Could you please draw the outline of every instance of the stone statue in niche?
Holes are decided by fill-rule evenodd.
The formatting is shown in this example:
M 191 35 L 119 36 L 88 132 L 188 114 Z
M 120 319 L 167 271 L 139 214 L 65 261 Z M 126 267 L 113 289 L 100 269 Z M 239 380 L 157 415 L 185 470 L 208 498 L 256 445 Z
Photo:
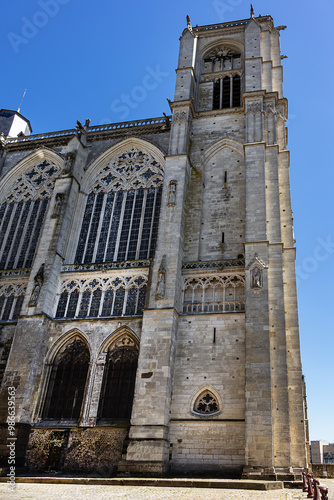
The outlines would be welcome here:
M 60 213 L 62 201 L 63 201 L 63 194 L 59 193 L 56 194 L 54 209 L 53 208 L 53 212 L 51 218 L 58 218 Z
M 34 286 L 30 299 L 28 306 L 31 307 L 36 306 L 39 295 L 44 281 L 44 265 L 43 263 L 38 272 L 34 278 Z
M 169 184 L 168 202 L 168 206 L 175 206 L 176 204 L 176 195 L 177 181 L 172 180 Z
M 257 267 L 254 267 L 252 271 L 252 275 L 251 286 L 253 289 L 261 289 L 262 287 L 262 274 L 261 270 Z
M 75 154 L 73 153 L 67 153 L 65 157 L 63 170 L 62 175 L 67 175 L 71 174 L 73 165 L 74 164 Z
M 166 266 L 166 255 L 163 255 L 163 256 L 158 273 L 158 280 L 156 292 L 156 299 L 161 299 L 165 297 L 166 279 L 166 271 L 167 273 Z

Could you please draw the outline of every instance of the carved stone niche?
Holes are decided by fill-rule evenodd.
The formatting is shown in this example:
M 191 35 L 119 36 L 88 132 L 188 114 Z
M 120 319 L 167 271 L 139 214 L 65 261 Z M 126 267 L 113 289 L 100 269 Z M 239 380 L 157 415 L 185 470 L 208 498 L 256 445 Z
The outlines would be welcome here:
M 67 153 L 64 160 L 64 165 L 62 173 L 63 176 L 71 175 L 72 171 L 75 158 L 75 153 L 69 152 L 71 153 Z
M 250 271 L 250 287 L 254 290 L 259 290 L 263 288 L 263 271 L 269 267 L 255 254 L 253 259 L 251 263 L 247 266 Z
M 177 205 L 176 204 L 176 199 L 177 181 L 175 180 L 171 180 L 169 184 L 168 201 L 168 205 L 169 207 Z
M 166 279 L 167 268 L 166 265 L 166 255 L 163 255 L 163 256 L 158 273 L 158 279 L 156 291 L 156 299 L 162 299 L 165 297 Z
M 40 292 L 44 282 L 44 264 L 42 264 L 38 272 L 34 278 L 34 286 L 28 305 L 29 307 L 33 307 L 37 305 L 37 301 L 39 297 Z
M 55 202 L 52 215 L 51 218 L 58 218 L 60 213 L 61 207 L 64 197 L 65 196 L 61 193 L 57 193 L 55 198 Z

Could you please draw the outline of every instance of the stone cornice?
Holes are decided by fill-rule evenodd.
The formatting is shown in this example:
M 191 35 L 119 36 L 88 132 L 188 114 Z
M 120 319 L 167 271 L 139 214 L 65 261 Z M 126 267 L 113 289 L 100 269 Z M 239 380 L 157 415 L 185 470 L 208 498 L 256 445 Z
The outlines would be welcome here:
M 102 125 L 89 127 L 86 132 L 86 138 L 88 143 L 93 141 L 119 138 L 137 135 L 144 135 L 154 133 L 160 133 L 169 132 L 171 124 L 171 116 L 164 116 L 162 117 L 152 118 L 140 120 Z M 52 147 L 57 147 L 67 145 L 72 138 L 76 135 L 77 129 L 70 129 L 66 130 L 38 134 L 17 138 L 6 139 L 5 146 L 7 151 L 30 150 L 43 146 Z

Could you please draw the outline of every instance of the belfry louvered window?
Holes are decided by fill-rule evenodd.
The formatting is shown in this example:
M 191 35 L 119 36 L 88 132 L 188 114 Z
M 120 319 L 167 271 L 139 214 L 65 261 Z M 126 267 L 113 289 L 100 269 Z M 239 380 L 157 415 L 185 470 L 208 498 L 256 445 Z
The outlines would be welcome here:
M 213 49 L 205 55 L 204 62 L 204 66 L 202 74 L 202 82 L 212 82 L 212 109 L 224 109 L 241 106 L 241 88 L 242 66 L 242 55 L 232 48 L 224 46 L 220 46 Z
M 155 249 L 162 192 L 163 172 L 161 165 L 151 154 L 132 148 L 107 164 L 94 179 L 93 184 L 88 196 L 75 258 L 75 264 L 95 262 L 107 262 L 144 259 L 152 257 Z
M 42 415 L 43 419 L 73 420 L 77 420 L 80 416 L 90 359 L 88 348 L 81 339 L 75 338 L 72 342 L 63 348 L 57 355 L 53 363 L 51 371 L 47 394 Z
M 239 107 L 241 104 L 241 97 L 240 88 L 241 90 L 240 75 L 235 75 L 233 76 L 226 76 L 222 78 L 217 79 L 214 83 L 213 94 L 213 109 L 222 109 L 226 108 Z
M 42 163 L 29 168 L 23 172 L 13 185 L 10 192 L 0 206 L 0 269 L 31 268 L 36 250 L 49 199 L 54 185 L 54 181 L 59 172 L 60 167 L 45 159 Z

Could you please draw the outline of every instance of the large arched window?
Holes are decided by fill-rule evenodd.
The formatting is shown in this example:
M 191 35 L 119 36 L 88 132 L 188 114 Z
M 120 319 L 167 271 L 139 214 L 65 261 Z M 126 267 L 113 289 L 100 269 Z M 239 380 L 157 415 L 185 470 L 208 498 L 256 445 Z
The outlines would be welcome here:
M 136 374 L 138 359 L 138 349 L 134 346 L 128 345 L 124 342 L 125 345 L 116 347 L 108 351 L 100 400 L 98 418 L 102 420 L 125 419 L 129 419 L 131 414 L 134 392 Z
M 61 349 L 57 355 L 53 363 L 45 402 L 42 414 L 42 419 L 73 420 L 77 420 L 80 416 L 89 365 L 90 357 L 88 348 L 81 338 L 75 337 L 72 341 Z
M 49 200 L 54 186 L 54 182 L 62 168 L 50 160 L 46 159 L 39 163 L 26 169 L 14 183 L 0 207 L 0 269 L 31 268 L 39 237 Z
M 152 257 L 154 253 L 157 235 L 162 190 L 163 176 L 162 167 L 158 160 L 149 153 L 133 147 L 129 150 L 112 159 L 94 178 L 88 196 L 75 258 L 75 264 L 98 262 L 108 262 L 145 259 Z

